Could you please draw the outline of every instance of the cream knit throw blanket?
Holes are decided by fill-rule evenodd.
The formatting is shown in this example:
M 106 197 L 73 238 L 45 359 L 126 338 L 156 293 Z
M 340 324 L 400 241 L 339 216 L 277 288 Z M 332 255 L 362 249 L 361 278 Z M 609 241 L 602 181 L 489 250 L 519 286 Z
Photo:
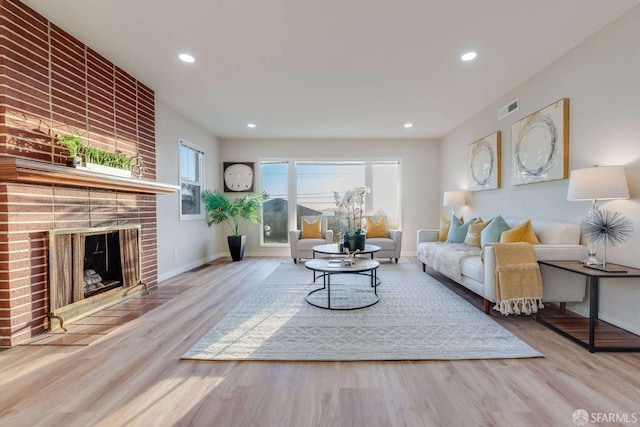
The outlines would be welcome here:
M 528 314 L 536 313 L 538 309 L 544 307 L 542 303 L 543 290 L 540 269 L 532 245 L 528 243 L 520 242 L 518 243 L 491 243 L 495 254 L 496 266 L 495 274 L 496 278 L 496 303 L 494 308 L 505 315 L 512 314 Z

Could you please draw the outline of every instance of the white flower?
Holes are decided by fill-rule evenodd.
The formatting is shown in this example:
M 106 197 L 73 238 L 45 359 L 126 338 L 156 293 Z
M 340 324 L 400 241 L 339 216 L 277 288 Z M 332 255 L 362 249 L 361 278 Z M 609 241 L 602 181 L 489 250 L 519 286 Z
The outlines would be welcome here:
M 346 191 L 341 198 L 337 191 L 333 191 L 335 201 L 337 208 L 336 215 L 341 226 L 348 231 L 353 231 L 360 232 L 363 224 L 364 204 L 366 194 L 370 193 L 370 189 L 364 186 L 362 187 L 357 187 L 352 190 Z

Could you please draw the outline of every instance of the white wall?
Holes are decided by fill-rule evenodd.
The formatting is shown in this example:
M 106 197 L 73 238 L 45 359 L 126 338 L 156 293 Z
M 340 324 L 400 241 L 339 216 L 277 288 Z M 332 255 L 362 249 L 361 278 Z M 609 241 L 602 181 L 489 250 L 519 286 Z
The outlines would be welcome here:
M 429 202 L 439 198 L 439 145 L 437 140 L 415 139 L 347 139 L 343 140 L 333 139 L 285 139 L 281 140 L 267 139 L 230 139 L 221 141 L 221 161 L 252 161 L 257 163 L 260 159 L 277 158 L 302 160 L 307 159 L 339 159 L 343 160 L 356 159 L 366 159 L 397 158 L 401 160 L 402 178 L 402 220 L 403 238 L 402 249 L 404 255 L 415 255 L 416 247 L 416 229 L 438 225 L 438 208 Z M 248 236 L 247 255 L 279 255 L 290 256 L 289 248 L 259 247 L 259 227 L 250 223 L 244 230 Z M 228 230 L 223 230 L 221 244 L 226 244 L 225 238 Z
M 216 227 L 208 228 L 204 220 L 179 221 L 179 192 L 168 195 L 157 195 L 158 265 L 158 275 L 160 281 L 196 267 L 215 258 L 220 253 L 219 238 L 220 231 Z M 156 140 L 157 182 L 179 185 L 179 166 L 178 161 L 179 139 L 184 139 L 204 150 L 206 163 L 205 174 L 206 188 L 212 188 L 217 185 L 221 166 L 219 154 L 219 143 L 216 137 L 173 110 L 165 104 L 156 99 Z
M 443 138 L 441 150 L 442 190 L 467 188 L 467 144 L 498 130 L 502 131 L 502 185 L 500 189 L 472 193 L 470 205 L 460 212 L 466 216 L 492 216 L 499 213 L 505 216 L 544 219 L 560 219 L 580 223 L 590 206 L 588 202 L 571 202 L 566 200 L 568 180 L 513 186 L 511 182 L 511 124 L 520 119 L 562 98 L 570 98 L 570 133 L 569 170 L 597 165 L 625 165 L 632 200 L 622 200 L 600 203 L 601 209 L 618 210 L 634 222 L 634 232 L 631 241 L 607 251 L 607 260 L 640 269 L 640 5 L 621 18 L 578 46 Z M 640 305 L 640 280 L 631 279 L 624 281 L 603 281 L 601 285 L 601 318 L 640 334 L 640 317 L 637 310 Z M 520 99 L 520 110 L 501 121 L 497 121 L 497 109 L 517 97 Z M 583 304 L 573 309 L 585 312 L 587 307 Z

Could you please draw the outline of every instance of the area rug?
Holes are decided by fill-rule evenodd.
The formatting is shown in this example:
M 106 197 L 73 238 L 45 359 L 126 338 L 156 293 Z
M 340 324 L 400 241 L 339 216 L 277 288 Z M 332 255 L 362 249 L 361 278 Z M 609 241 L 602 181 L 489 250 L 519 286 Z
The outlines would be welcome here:
M 319 287 L 312 282 L 312 273 L 302 265 L 290 263 L 283 264 L 257 286 L 190 349 L 182 358 L 206 360 L 348 361 L 377 360 L 443 360 L 544 357 L 543 355 L 519 339 L 488 316 L 409 262 L 396 264 L 384 263 L 378 269 L 380 302 L 370 307 L 351 311 L 330 311 L 311 306 L 305 300 L 306 293 Z M 348 304 L 356 304 L 373 296 L 368 277 L 350 274 L 332 275 L 332 305 L 334 298 Z

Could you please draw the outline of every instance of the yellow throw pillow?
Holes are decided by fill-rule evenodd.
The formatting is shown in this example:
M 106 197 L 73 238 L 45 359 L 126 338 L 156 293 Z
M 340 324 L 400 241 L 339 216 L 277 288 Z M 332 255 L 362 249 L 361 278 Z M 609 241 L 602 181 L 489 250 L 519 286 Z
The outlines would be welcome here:
M 439 241 L 444 243 L 447 239 L 449 233 L 450 225 L 451 221 L 445 217 L 441 217 L 439 229 Z M 463 217 L 460 217 L 459 222 L 464 223 L 464 221 Z
M 371 217 L 366 217 L 366 238 L 387 238 L 388 234 L 386 221 L 386 217 L 379 217 L 377 221 Z
M 538 239 L 535 234 L 531 221 L 528 220 L 509 230 L 504 231 L 501 235 L 500 239 L 500 243 L 506 243 L 525 242 L 529 243 L 533 245 L 539 245 L 540 243 Z
M 321 225 L 321 221 L 319 218 L 313 221 L 310 221 L 304 218 L 303 217 L 302 222 L 301 239 L 314 238 L 322 238 Z
M 470 225 L 467 234 L 464 241 L 465 244 L 480 247 L 481 245 L 481 233 L 483 229 L 487 227 L 492 220 L 482 221 L 481 219 L 476 221 Z

